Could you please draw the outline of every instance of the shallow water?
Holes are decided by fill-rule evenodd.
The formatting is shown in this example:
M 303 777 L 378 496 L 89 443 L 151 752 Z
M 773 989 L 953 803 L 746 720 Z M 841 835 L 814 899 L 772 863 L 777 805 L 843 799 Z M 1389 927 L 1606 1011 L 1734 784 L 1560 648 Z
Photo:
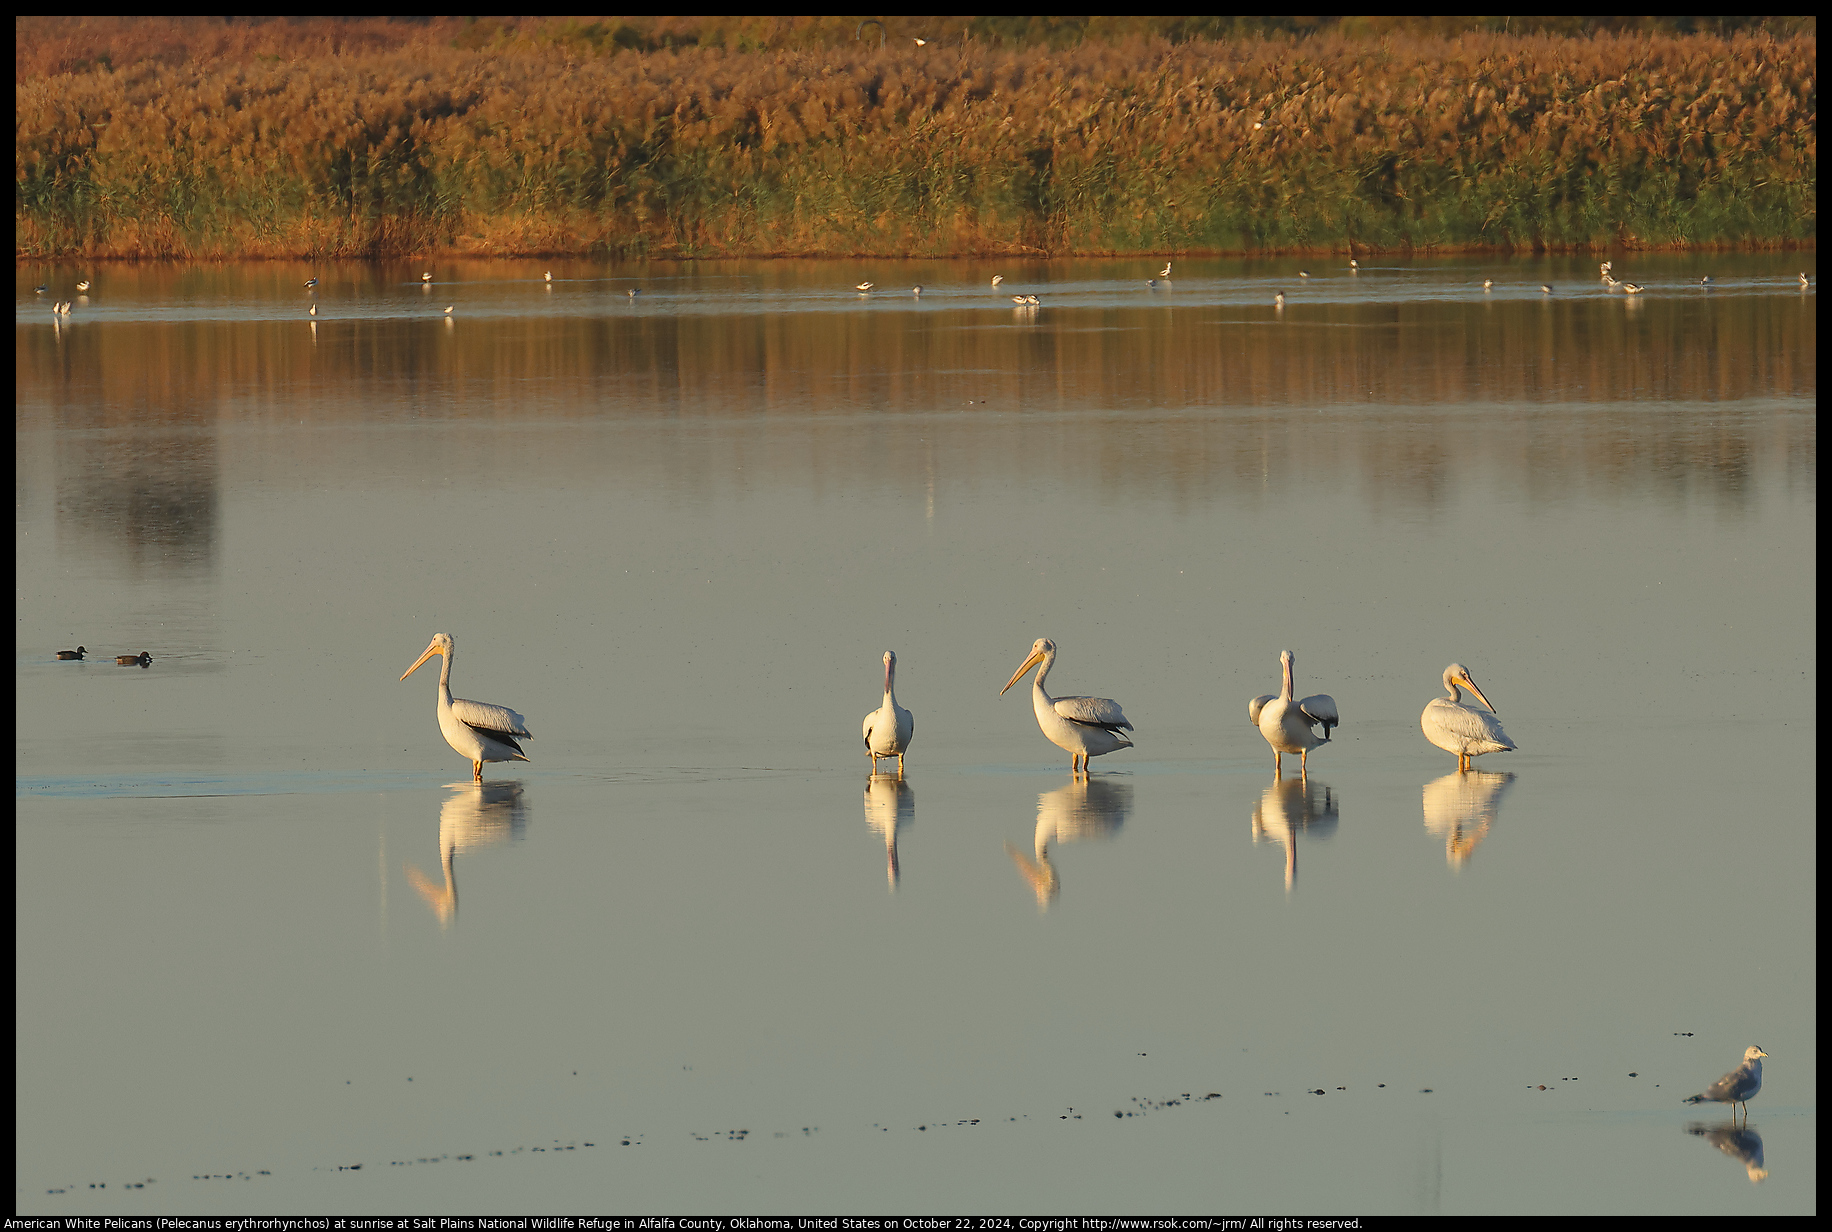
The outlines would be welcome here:
M 1807 1212 L 1816 1208 L 1815 726 L 1816 302 L 1787 256 L 1635 258 L 1638 300 L 1603 288 L 1590 261 L 1373 263 L 1183 262 L 1155 289 L 1156 262 L 760 263 L 530 266 L 342 267 L 112 267 L 57 325 L 44 305 L 89 271 L 20 268 L 16 333 L 17 1209 L 32 1213 L 372 1210 L 738 1212 Z M 1027 683 L 997 692 L 1040 635 L 1061 646 L 1051 691 L 1117 697 L 1137 735 L 1078 784 L 1032 719 Z M 436 662 L 397 682 L 436 629 L 457 638 L 453 690 L 525 713 L 532 762 L 490 765 L 480 791 L 435 726 Z M 1295 652 L 1298 691 L 1332 693 L 1345 719 L 1307 778 L 1277 780 L 1245 702 L 1276 687 L 1280 649 Z M 1519 746 L 1460 776 L 1417 726 L 1447 662 L 1467 663 Z M 1767 1178 L 1753 1186 L 1724 1108 L 1682 1106 L 1754 1042 L 1771 1054 L 1750 1124 Z M 904 782 L 868 776 L 857 724 L 879 701 L 885 648 L 917 726 Z

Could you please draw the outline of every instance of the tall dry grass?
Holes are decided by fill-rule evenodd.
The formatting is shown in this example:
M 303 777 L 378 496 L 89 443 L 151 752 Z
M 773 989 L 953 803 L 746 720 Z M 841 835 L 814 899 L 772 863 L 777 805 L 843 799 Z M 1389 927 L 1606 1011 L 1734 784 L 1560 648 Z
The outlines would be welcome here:
M 16 252 L 31 256 L 385 256 L 441 249 L 500 254 L 733 255 L 1051 253 L 1785 244 L 1816 236 L 1816 37 L 1811 33 L 1524 35 L 1484 33 L 1248 39 L 1133 37 L 1061 47 L 841 42 L 834 23 L 783 27 L 724 30 L 725 46 L 656 46 L 658 25 L 341 21 L 255 24 L 142 19 L 22 23 L 16 51 Z

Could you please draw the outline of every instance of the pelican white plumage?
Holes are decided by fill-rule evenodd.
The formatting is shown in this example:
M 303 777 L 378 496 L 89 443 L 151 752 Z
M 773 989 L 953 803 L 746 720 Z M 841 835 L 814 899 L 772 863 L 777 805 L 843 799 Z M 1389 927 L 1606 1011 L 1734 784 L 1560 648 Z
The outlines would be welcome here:
M 868 281 L 863 281 L 855 285 L 855 290 L 861 293 L 868 293 L 875 287 L 875 283 Z
M 1168 260 L 1166 266 L 1159 272 L 1159 277 L 1167 279 L 1171 277 L 1172 262 Z
M 1359 272 L 1359 264 L 1357 259 L 1351 258 L 1348 264 L 1352 272 Z
M 1553 291 L 1553 287 L 1548 284 L 1541 284 L 1539 290 L 1544 294 L 1551 294 Z
M 1645 289 L 1643 286 L 1630 282 L 1624 281 L 1620 284 L 1625 293 L 1631 295 L 1640 293 Z
M 1274 301 L 1275 308 L 1282 309 L 1285 303 L 1285 298 L 1284 292 L 1280 291 L 1275 293 Z
M 76 288 L 79 293 L 85 293 L 92 285 L 90 281 L 85 279 L 76 283 Z M 317 285 L 315 279 L 311 285 Z M 1804 282 L 1804 275 L 1802 275 L 1803 280 Z
M 1299 277 L 1307 279 L 1311 276 L 1309 270 L 1301 270 L 1297 272 Z
M 1485 278 L 1482 284 L 1484 290 L 1487 291 L 1491 290 L 1493 286 L 1493 279 Z
M 547 270 L 544 277 L 545 282 L 550 283 L 553 281 L 553 276 L 551 270 Z
M 319 278 L 313 277 L 303 284 L 304 288 L 310 290 L 315 289 L 319 284 Z M 86 288 L 88 284 L 82 282 L 79 286 L 79 290 Z
M 863 726 L 864 743 L 872 761 L 872 773 L 877 774 L 877 762 L 880 757 L 896 756 L 898 760 L 898 776 L 902 777 L 904 757 L 913 735 L 913 715 L 896 702 L 894 695 L 894 678 L 896 659 L 894 652 L 888 650 L 883 654 L 884 676 L 883 706 L 864 717 Z
M 421 274 L 421 280 L 423 284 L 430 284 L 433 279 L 432 272 L 428 271 Z
M 1307 755 L 1309 750 L 1330 741 L 1333 727 L 1341 724 L 1335 700 L 1327 695 L 1316 695 L 1299 700 L 1295 698 L 1294 677 L 1294 657 L 1289 650 L 1281 651 L 1282 689 L 1278 695 L 1260 695 L 1249 702 L 1249 716 L 1275 753 L 1275 776 L 1282 776 L 1282 754 L 1299 753 L 1301 764 L 1301 777 L 1307 775 Z M 1324 729 L 1321 737 L 1316 734 L 1318 724 Z
M 1039 638 L 1034 642 L 1029 656 L 1001 690 L 1001 697 L 1034 666 L 1038 667 L 1032 691 L 1034 713 L 1043 734 L 1057 746 L 1071 752 L 1071 771 L 1086 772 L 1088 758 L 1132 746 L 1132 741 L 1122 732 L 1134 730 L 1118 703 L 1109 699 L 1082 696 L 1053 698 L 1045 690 L 1045 680 L 1056 659 L 1057 647 L 1049 638 Z
M 996 288 L 1001 285 L 1004 280 L 1003 275 L 994 275 L 991 280 L 990 286 Z
M 1458 756 L 1458 770 L 1470 770 L 1470 758 L 1492 752 L 1512 751 L 1517 748 L 1502 729 L 1492 705 L 1473 680 L 1467 667 L 1453 662 L 1443 672 L 1443 682 L 1448 697 L 1432 699 L 1421 714 L 1421 730 L 1431 743 Z M 1458 684 L 1466 687 L 1489 708 L 1486 712 L 1462 703 Z
M 443 311 L 445 316 L 450 317 L 454 311 L 455 305 L 447 305 Z
M 425 651 L 401 677 L 403 681 L 435 654 L 443 656 L 437 698 L 437 715 L 441 731 L 450 746 L 473 763 L 474 779 L 481 782 L 484 762 L 530 761 L 517 742 L 517 738 L 532 739 L 523 716 L 507 707 L 453 698 L 449 685 L 455 643 L 449 633 L 435 633 Z

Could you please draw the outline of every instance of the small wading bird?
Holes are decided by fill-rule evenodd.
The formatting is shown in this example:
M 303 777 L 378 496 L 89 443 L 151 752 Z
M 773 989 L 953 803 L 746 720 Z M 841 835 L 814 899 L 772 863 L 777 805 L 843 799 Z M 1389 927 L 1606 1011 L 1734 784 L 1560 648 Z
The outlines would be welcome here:
M 1025 300 L 1028 306 L 1035 307 L 1040 306 L 1040 299 L 1034 294 L 1025 295 Z
M 1428 740 L 1438 748 L 1457 754 L 1459 771 L 1470 769 L 1470 759 L 1490 752 L 1513 751 L 1518 747 L 1509 739 L 1499 723 L 1492 705 L 1473 680 L 1468 668 L 1454 662 L 1443 671 L 1443 682 L 1448 697 L 1432 699 L 1421 714 L 1421 729 Z M 1462 703 L 1458 684 L 1465 686 L 1488 708 L 1486 712 Z
M 1799 284 L 1804 288 L 1810 286 L 1810 281 L 1808 275 L 1803 272 L 1798 274 Z
M 1158 285 L 1157 279 L 1148 279 L 1146 285 L 1151 289 L 1155 289 Z
M 630 288 L 627 292 L 628 297 L 633 300 L 641 292 L 641 288 Z
M 1748 1113 L 1747 1102 L 1758 1094 L 1762 1083 L 1762 1070 L 1761 1059 L 1769 1055 L 1758 1046 L 1746 1048 L 1742 1065 L 1719 1079 L 1702 1092 L 1684 1100 L 1688 1104 L 1707 1102 L 1723 1102 L 1732 1104 L 1733 1118 L 1739 1103 L 1743 1104 L 1745 1119 Z
M 1300 278 L 1308 278 L 1311 276 L 1308 270 L 1301 270 L 1297 273 Z
M 1337 706 L 1333 698 L 1327 695 L 1314 695 L 1300 700 L 1295 698 L 1294 677 L 1294 656 L 1288 651 L 1281 651 L 1282 687 L 1280 694 L 1255 696 L 1249 703 L 1249 717 L 1275 753 L 1275 776 L 1282 776 L 1282 754 L 1299 753 L 1301 777 L 1307 775 L 1307 755 L 1309 750 L 1330 741 L 1332 728 L 1340 724 Z M 1324 731 L 1320 738 L 1315 732 L 1319 723 Z
M 529 760 L 517 742 L 517 738 L 532 739 L 523 716 L 507 707 L 453 698 L 449 687 L 454 643 L 449 633 L 435 633 L 427 649 L 401 677 L 403 681 L 435 654 L 442 656 L 442 666 L 438 685 L 437 714 L 442 734 L 453 749 L 472 762 L 475 779 L 481 783 L 483 766 L 487 762 Z
M 1613 261 L 1606 260 L 1600 263 L 1600 274 L 1607 277 L 1613 268 Z
M 1010 297 L 1012 302 L 1016 305 L 1023 306 L 1028 303 L 1027 297 L 1023 295 L 1014 295 Z
M 41 284 L 35 288 L 35 294 L 45 294 L 48 290 L 48 285 Z
M 56 659 L 63 661 L 81 661 L 87 653 L 85 646 L 80 646 L 74 651 L 65 650 L 56 652 Z
M 307 314 L 312 317 L 316 317 L 317 311 L 315 303 L 310 306 Z
M 1622 285 L 1622 282 L 1609 274 L 1603 275 L 1603 281 L 1607 288 L 1612 290 Z
M 1071 752 L 1071 771 L 1087 772 L 1088 758 L 1132 746 L 1132 741 L 1121 732 L 1134 730 L 1117 702 L 1109 699 L 1090 697 L 1051 698 L 1045 689 L 1045 680 L 1055 661 L 1057 649 L 1052 640 L 1041 638 L 1035 641 L 1030 654 L 1001 691 L 1001 697 L 1034 666 L 1038 667 L 1032 691 L 1034 713 L 1042 733 L 1057 746 Z
M 897 704 L 894 694 L 895 653 L 887 650 L 883 655 L 884 675 L 883 706 L 864 717 L 863 739 L 872 763 L 872 773 L 876 775 L 878 758 L 894 756 L 898 759 L 898 777 L 902 778 L 905 754 L 913 735 L 913 717 L 911 712 Z
M 1713 278 L 1709 275 L 1701 277 L 1700 285 L 1704 287 L 1709 287 L 1713 285 Z
M 144 651 L 137 655 L 120 655 L 116 657 L 116 664 L 124 666 L 150 667 L 152 660 L 150 653 Z

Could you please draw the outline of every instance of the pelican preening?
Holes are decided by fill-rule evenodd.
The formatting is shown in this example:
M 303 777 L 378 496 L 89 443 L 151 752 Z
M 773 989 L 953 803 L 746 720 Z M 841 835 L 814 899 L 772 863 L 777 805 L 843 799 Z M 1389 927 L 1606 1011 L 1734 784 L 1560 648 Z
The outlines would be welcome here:
M 1332 728 L 1341 724 L 1334 698 L 1327 695 L 1316 695 L 1299 700 L 1295 698 L 1293 666 L 1296 660 L 1289 650 L 1281 651 L 1282 689 L 1278 695 L 1260 695 L 1249 702 L 1249 717 L 1275 753 L 1275 775 L 1282 776 L 1282 754 L 1295 753 L 1300 755 L 1301 777 L 1307 775 L 1307 755 L 1309 750 L 1330 741 Z M 1324 731 L 1320 738 L 1315 732 L 1319 723 Z
M 875 287 L 874 283 L 867 281 L 863 281 L 855 285 L 855 290 L 861 293 L 868 293 Z
M 1002 275 L 994 275 L 991 280 L 990 286 L 996 288 L 1001 285 L 1004 280 Z
M 894 678 L 896 659 L 894 652 L 888 650 L 883 654 L 884 674 L 884 698 L 882 706 L 865 717 L 863 724 L 864 743 L 872 761 L 872 773 L 877 774 L 877 762 L 880 757 L 895 756 L 898 760 L 898 777 L 902 777 L 904 756 L 913 736 L 913 717 L 910 711 L 898 705 L 894 697 Z
M 137 655 L 120 655 L 116 657 L 116 664 L 123 666 L 130 666 L 149 667 L 152 661 L 150 653 L 144 651 Z
M 1159 272 L 1159 277 L 1167 279 L 1171 277 L 1172 262 L 1168 260 L 1166 266 Z
M 1280 291 L 1275 293 L 1274 302 L 1276 308 L 1282 309 L 1285 303 L 1285 297 L 1284 292 Z
M 421 276 L 421 280 L 423 284 L 431 284 L 433 277 L 432 272 L 424 272 Z
M 1032 688 L 1033 709 L 1041 731 L 1051 742 L 1071 753 L 1071 771 L 1087 772 L 1088 758 L 1132 746 L 1132 741 L 1121 732 L 1134 730 L 1118 703 L 1109 699 L 1090 697 L 1051 698 L 1045 688 L 1045 680 L 1056 659 L 1057 647 L 1049 638 L 1039 638 L 1034 643 L 1029 656 L 1001 690 L 1001 697 L 1033 666 L 1039 667 Z
M 1742 1066 L 1718 1079 L 1703 1092 L 1681 1101 L 1690 1104 L 1705 1102 L 1731 1102 L 1734 1119 L 1737 1104 L 1742 1103 L 1747 1118 L 1747 1102 L 1758 1094 L 1762 1083 L 1762 1070 L 1761 1059 L 1769 1056 L 1761 1047 L 1752 1045 L 1746 1049 Z
M 90 281 L 85 279 L 76 283 L 76 288 L 79 293 L 86 292 L 92 285 Z M 1805 276 L 1801 275 L 1804 283 Z M 315 285 L 315 279 L 312 285 Z
M 1545 294 L 1551 294 L 1553 290 L 1552 286 L 1548 284 L 1541 284 L 1539 288 L 1540 291 Z
M 1420 722 L 1423 733 L 1432 744 L 1458 756 L 1459 771 L 1470 769 L 1470 759 L 1490 752 L 1511 751 L 1518 747 L 1506 736 L 1494 712 L 1494 708 L 1472 679 L 1469 669 L 1453 662 L 1443 672 L 1443 682 L 1448 697 L 1433 699 L 1424 709 Z M 1466 686 L 1488 708 L 1486 712 L 1462 703 L 1458 685 Z
M 437 696 L 437 715 L 441 731 L 450 746 L 473 763 L 474 779 L 481 782 L 484 762 L 528 760 L 516 738 L 532 739 L 523 716 L 506 707 L 453 698 L 449 687 L 454 647 L 453 637 L 445 633 L 435 633 L 426 650 L 401 677 L 403 681 L 435 654 L 443 656 Z
M 56 652 L 56 658 L 61 661 L 82 661 L 87 652 L 85 646 L 80 646 L 74 651 L 65 650 Z
M 452 315 L 455 307 L 455 305 L 447 305 L 444 310 L 444 315 L 448 317 Z

